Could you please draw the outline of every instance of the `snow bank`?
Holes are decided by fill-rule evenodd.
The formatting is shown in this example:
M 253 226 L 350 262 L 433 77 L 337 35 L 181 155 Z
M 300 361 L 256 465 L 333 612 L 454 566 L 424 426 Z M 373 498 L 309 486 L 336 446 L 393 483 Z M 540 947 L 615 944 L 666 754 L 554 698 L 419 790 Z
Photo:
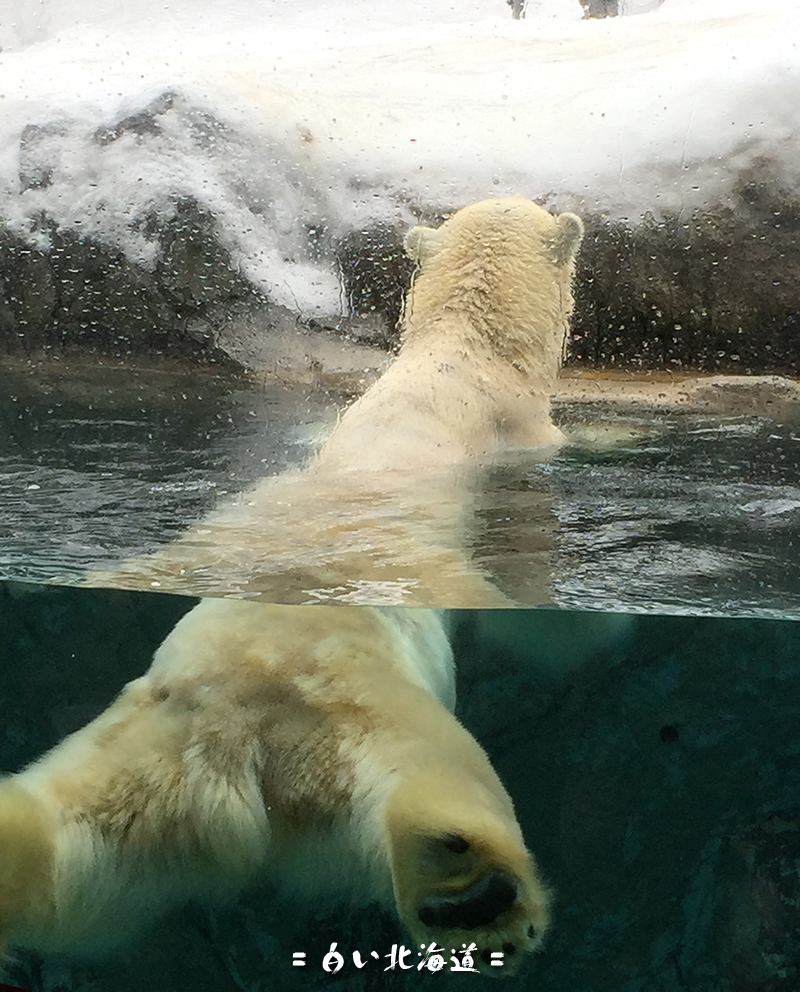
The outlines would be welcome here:
M 514 193 L 548 199 L 553 205 L 635 220 L 648 213 L 688 211 L 729 201 L 742 175 L 765 170 L 786 189 L 800 189 L 799 15 L 789 0 L 664 0 L 627 0 L 621 10 L 640 15 L 585 22 L 578 0 L 529 0 L 526 20 L 512 21 L 503 0 L 313 0 L 298 5 L 276 0 L 112 0 L 100 6 L 81 0 L 0 0 L 0 217 L 13 232 L 44 245 L 49 235 L 40 218 L 122 249 L 131 260 L 152 267 L 158 248 L 152 218 L 170 216 L 179 197 L 193 199 L 216 216 L 222 240 L 248 278 L 281 304 L 312 318 L 339 312 L 342 298 L 330 248 L 332 241 L 369 221 L 410 222 L 425 208 L 447 209 L 481 197 Z

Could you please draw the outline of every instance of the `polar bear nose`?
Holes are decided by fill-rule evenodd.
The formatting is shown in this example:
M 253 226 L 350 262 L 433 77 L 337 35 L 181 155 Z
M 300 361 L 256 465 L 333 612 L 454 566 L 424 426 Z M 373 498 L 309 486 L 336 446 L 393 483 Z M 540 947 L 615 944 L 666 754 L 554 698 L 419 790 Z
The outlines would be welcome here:
M 517 885 L 513 878 L 505 872 L 495 871 L 485 875 L 463 892 L 448 896 L 428 898 L 419 908 L 418 917 L 425 926 L 451 929 L 475 929 L 492 923 L 499 915 L 513 905 L 517 896 Z

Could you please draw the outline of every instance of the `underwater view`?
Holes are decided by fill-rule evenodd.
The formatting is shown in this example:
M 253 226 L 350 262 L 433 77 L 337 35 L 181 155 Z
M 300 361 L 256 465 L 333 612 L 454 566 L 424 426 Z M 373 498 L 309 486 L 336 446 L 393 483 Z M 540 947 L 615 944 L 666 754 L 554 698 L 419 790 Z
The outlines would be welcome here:
M 775 620 L 653 616 L 544 610 L 460 612 L 454 638 L 458 663 L 458 718 L 482 744 L 513 799 L 519 823 L 545 880 L 552 888 L 552 928 L 541 951 L 504 988 L 549 990 L 752 989 L 795 990 L 798 982 L 797 860 L 800 856 L 798 737 L 800 629 L 796 623 Z M 316 988 L 325 983 L 344 989 L 488 987 L 490 978 L 431 970 L 391 915 L 374 907 L 310 905 L 268 887 L 251 891 L 234 905 L 190 904 L 112 955 L 93 960 L 15 951 L 4 963 L 5 980 L 32 990 L 258 990 Z M 0 760 L 5 771 L 14 773 L 102 711 L 127 681 L 143 673 L 156 646 L 195 601 L 152 593 L 67 589 L 7 582 L 0 589 L 0 704 L 1 708 Z M 322 964 L 334 944 L 343 957 L 335 975 Z M 306 954 L 303 968 L 293 965 L 295 952 Z M 414 951 L 399 959 L 392 947 Z

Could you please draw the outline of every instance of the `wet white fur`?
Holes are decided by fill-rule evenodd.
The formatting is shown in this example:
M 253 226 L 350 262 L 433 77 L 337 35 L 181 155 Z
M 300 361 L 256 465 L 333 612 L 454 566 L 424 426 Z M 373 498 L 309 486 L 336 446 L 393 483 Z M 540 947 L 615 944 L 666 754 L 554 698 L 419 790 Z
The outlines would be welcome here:
M 508 973 L 540 942 L 547 923 L 548 897 L 525 846 L 510 801 L 482 750 L 454 717 L 453 659 L 441 616 L 433 611 L 337 607 L 287 607 L 220 599 L 204 601 L 181 620 L 156 653 L 150 671 L 131 683 L 103 714 L 24 771 L 0 782 L 0 934 L 5 940 L 44 951 L 99 952 L 130 938 L 188 899 L 225 900 L 257 880 L 268 880 L 299 897 L 377 901 L 395 909 L 415 939 L 446 940 L 456 948 L 469 939 L 495 951 L 512 942 L 517 951 Z M 421 925 L 417 910 L 427 901 L 467 890 L 488 872 L 501 870 L 514 879 L 519 893 L 513 905 L 479 929 L 429 928 Z M 456 834 L 469 840 L 469 853 L 454 856 L 441 841 Z
M 409 231 L 405 245 L 420 267 L 406 302 L 400 352 L 381 378 L 344 412 L 326 443 L 306 469 L 267 479 L 229 505 L 222 506 L 171 545 L 89 578 L 89 584 L 242 595 L 271 601 L 378 603 L 441 607 L 500 607 L 510 603 L 469 559 L 473 483 L 478 467 L 507 449 L 522 448 L 551 452 L 565 439 L 550 417 L 550 402 L 565 341 L 575 257 L 584 228 L 575 214 L 552 215 L 531 201 L 513 198 L 484 201 L 461 209 L 437 229 L 418 227 Z

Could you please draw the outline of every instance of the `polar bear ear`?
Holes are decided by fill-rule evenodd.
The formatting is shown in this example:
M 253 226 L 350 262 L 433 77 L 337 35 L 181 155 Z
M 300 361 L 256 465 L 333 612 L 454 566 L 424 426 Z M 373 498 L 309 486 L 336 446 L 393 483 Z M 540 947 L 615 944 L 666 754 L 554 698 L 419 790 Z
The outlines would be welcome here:
M 422 226 L 414 226 L 406 233 L 403 244 L 406 255 L 420 267 L 424 264 L 438 252 L 442 245 L 443 236 L 440 230 Z
M 567 212 L 561 214 L 556 218 L 557 230 L 552 242 L 554 255 L 556 263 L 564 263 L 575 257 L 584 235 L 584 226 L 582 220 L 575 214 Z

